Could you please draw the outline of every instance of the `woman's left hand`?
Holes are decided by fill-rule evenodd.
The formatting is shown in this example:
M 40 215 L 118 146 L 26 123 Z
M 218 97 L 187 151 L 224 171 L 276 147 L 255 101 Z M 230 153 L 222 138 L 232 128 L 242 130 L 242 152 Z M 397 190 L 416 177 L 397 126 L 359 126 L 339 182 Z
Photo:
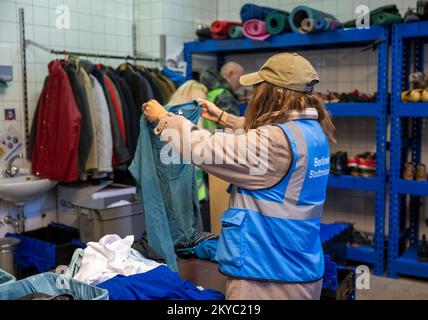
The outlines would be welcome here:
M 154 100 L 150 100 L 150 101 L 144 104 L 143 105 L 143 112 L 146 118 L 151 122 L 157 122 L 161 119 L 168 114 L 168 113 L 162 105 L 160 105 L 158 101 Z

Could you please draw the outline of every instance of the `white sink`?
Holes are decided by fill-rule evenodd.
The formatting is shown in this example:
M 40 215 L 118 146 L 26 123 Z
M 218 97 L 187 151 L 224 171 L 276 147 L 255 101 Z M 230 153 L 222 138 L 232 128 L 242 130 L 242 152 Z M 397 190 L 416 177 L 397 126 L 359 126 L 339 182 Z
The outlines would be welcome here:
M 45 179 L 41 179 L 32 175 L 19 175 L 12 178 L 0 178 L 0 199 L 6 201 L 12 202 L 18 205 L 24 205 L 27 201 L 37 197 L 49 191 L 56 186 L 57 182 Z

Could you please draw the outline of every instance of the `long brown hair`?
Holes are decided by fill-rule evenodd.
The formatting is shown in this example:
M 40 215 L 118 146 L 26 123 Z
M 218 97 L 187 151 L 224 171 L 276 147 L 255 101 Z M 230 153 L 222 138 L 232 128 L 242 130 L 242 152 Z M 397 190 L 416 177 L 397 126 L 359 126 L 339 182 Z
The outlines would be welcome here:
M 291 111 L 303 112 L 306 108 L 315 108 L 318 112 L 319 116 L 318 120 L 326 135 L 330 141 L 335 142 L 334 136 L 336 129 L 326 108 L 323 102 L 317 95 L 299 92 L 283 88 L 266 82 L 254 86 L 252 97 L 245 115 L 245 122 L 244 127 L 245 131 L 274 123 L 284 123 L 290 120 L 290 115 Z

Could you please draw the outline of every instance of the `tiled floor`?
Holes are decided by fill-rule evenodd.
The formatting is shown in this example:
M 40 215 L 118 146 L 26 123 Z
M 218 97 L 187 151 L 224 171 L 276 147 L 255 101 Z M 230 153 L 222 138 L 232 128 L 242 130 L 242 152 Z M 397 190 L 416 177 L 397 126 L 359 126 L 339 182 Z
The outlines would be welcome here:
M 372 276 L 370 285 L 371 290 L 357 291 L 357 300 L 428 300 L 428 281 L 408 278 L 392 279 Z
M 371 276 L 370 283 L 371 290 L 357 291 L 357 300 L 428 300 L 428 281 L 407 278 L 393 279 Z M 217 264 L 199 260 L 180 260 L 179 265 L 181 277 L 190 281 L 199 286 L 217 290 L 224 292 L 225 288 L 226 278 L 218 272 Z

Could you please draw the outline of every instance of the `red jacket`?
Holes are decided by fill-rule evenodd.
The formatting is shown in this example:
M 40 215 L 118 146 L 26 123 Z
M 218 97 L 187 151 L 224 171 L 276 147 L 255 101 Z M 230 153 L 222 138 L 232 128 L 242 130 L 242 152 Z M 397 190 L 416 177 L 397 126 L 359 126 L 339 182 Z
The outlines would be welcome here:
M 81 114 L 78 109 L 69 80 L 59 60 L 54 60 L 49 65 L 49 75 L 48 80 L 40 96 L 36 137 L 32 162 L 33 173 L 39 177 L 64 182 L 70 182 L 78 180 L 78 147 L 80 135 Z

